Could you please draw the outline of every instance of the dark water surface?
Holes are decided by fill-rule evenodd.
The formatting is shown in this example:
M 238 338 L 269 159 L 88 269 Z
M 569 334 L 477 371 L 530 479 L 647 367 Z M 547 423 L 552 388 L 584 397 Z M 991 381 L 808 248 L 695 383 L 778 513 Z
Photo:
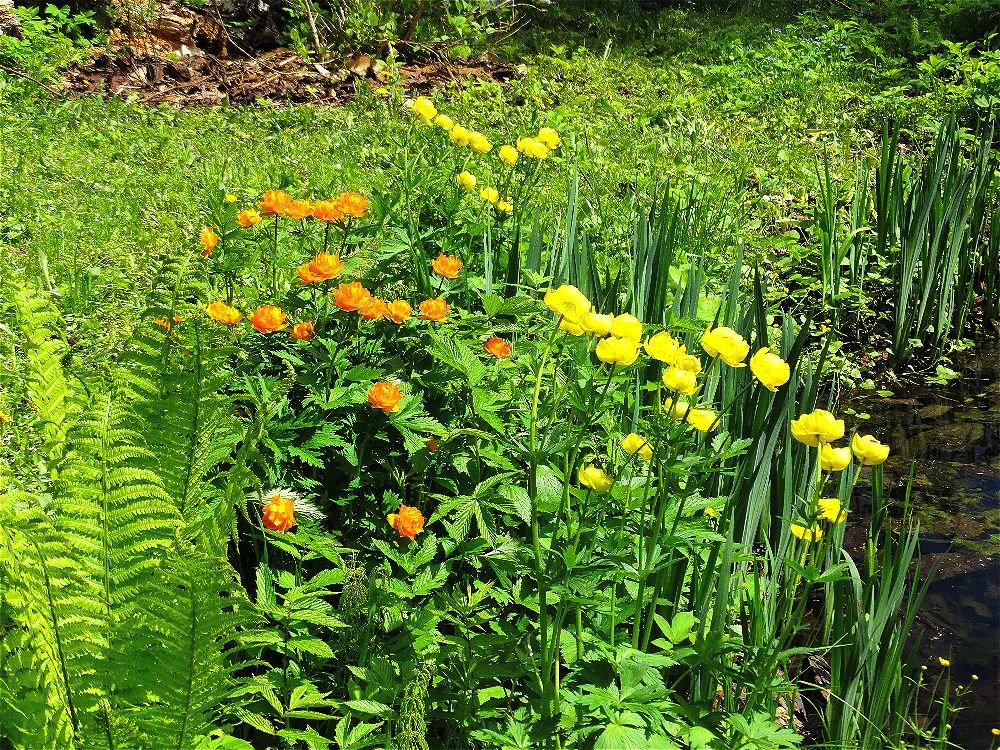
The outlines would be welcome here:
M 1000 726 L 1000 346 L 994 342 L 957 359 L 953 367 L 964 376 L 946 386 L 932 385 L 895 390 L 892 396 L 860 395 L 847 399 L 844 406 L 871 415 L 866 421 L 847 415 L 848 424 L 891 445 L 892 454 L 886 465 L 886 480 L 892 486 L 892 498 L 901 500 L 910 464 L 916 465 L 912 501 L 921 525 L 921 549 L 924 567 L 939 566 L 918 620 L 925 629 L 922 657 L 931 676 L 941 671 L 936 657 L 950 658 L 953 683 L 969 685 L 974 673 L 979 678 L 963 712 L 954 721 L 953 741 L 967 750 L 986 750 L 992 746 L 991 728 Z

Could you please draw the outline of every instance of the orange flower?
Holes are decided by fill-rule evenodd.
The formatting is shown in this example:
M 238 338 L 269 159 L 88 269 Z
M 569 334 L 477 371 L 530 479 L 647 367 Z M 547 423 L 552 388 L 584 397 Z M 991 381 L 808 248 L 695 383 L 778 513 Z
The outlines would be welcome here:
M 313 205 L 313 217 L 320 221 L 328 223 L 333 223 L 341 221 L 344 217 L 344 213 L 339 207 L 335 200 L 318 200 Z
M 162 317 L 158 317 L 153 321 L 156 325 L 164 329 L 168 332 L 171 330 L 171 322 L 166 320 Z
M 373 321 L 381 319 L 388 316 L 388 307 L 383 299 L 372 296 L 365 299 L 358 307 L 358 313 L 362 318 Z
M 439 297 L 435 297 L 420 303 L 419 307 L 422 319 L 440 322 L 445 320 L 447 314 L 451 308 L 449 304 L 443 299 Z
M 203 257 L 208 257 L 212 251 L 217 245 L 220 239 L 219 237 L 211 227 L 204 227 L 201 232 L 200 236 L 200 240 L 203 247 L 202 254 Z
M 205 308 L 207 313 L 212 319 L 221 324 L 231 327 L 237 324 L 242 317 L 242 314 L 234 308 L 220 301 L 216 301 Z
M 177 315 L 173 316 L 173 321 L 178 323 L 183 321 L 184 320 L 183 316 Z
M 286 319 L 286 314 L 278 307 L 269 305 L 265 305 L 257 308 L 258 309 L 248 318 L 256 330 L 263 334 L 269 334 L 287 328 Z
M 400 324 L 409 319 L 412 313 L 412 308 L 410 304 L 404 300 L 396 300 L 387 304 L 388 316 L 393 323 Z
M 259 208 L 263 211 L 265 216 L 271 216 L 285 213 L 286 208 L 292 199 L 288 193 L 282 190 L 271 190 L 265 192 L 258 204 Z
M 280 532 L 286 532 L 296 524 L 294 513 L 294 500 L 289 497 L 284 497 L 279 494 L 274 494 L 265 505 L 262 512 L 264 526 L 269 529 Z
M 303 284 L 319 283 L 325 279 L 322 276 L 315 273 L 312 267 L 312 261 L 300 265 L 297 269 L 297 272 Z
M 368 199 L 365 196 L 352 192 L 343 193 L 334 201 L 338 209 L 347 216 L 357 218 L 362 218 L 366 215 L 369 205 Z
M 512 350 L 510 344 L 501 337 L 493 336 L 484 343 L 484 350 L 488 353 L 499 359 L 510 355 Z
M 334 303 L 338 307 L 343 310 L 350 312 L 358 310 L 362 302 L 372 295 L 360 282 L 352 282 L 347 284 L 343 283 L 333 290 Z
M 315 336 L 315 331 L 312 322 L 308 321 L 294 324 L 290 334 L 292 338 L 305 341 L 311 340 Z
M 386 412 L 395 412 L 399 411 L 399 404 L 402 399 L 402 394 L 399 388 L 394 383 L 387 381 L 380 381 L 373 384 L 369 390 L 367 397 L 370 404 L 373 408 L 380 409 Z
M 388 514 L 387 519 L 389 524 L 399 533 L 400 537 L 406 537 L 412 540 L 415 540 L 416 535 L 423 532 L 425 519 L 417 508 L 401 504 L 397 513 Z
M 249 228 L 257 224 L 261 221 L 261 215 L 257 210 L 249 209 L 239 213 L 237 217 L 237 223 L 244 228 Z
M 312 261 L 299 267 L 298 273 L 304 284 L 332 279 L 340 275 L 344 266 L 337 254 L 319 253 Z
M 463 264 L 461 260 L 456 257 L 448 256 L 444 254 L 441 254 L 433 261 L 432 266 L 433 271 L 444 278 L 454 279 L 458 276 Z
M 288 218 L 295 220 L 299 220 L 307 218 L 312 215 L 313 207 L 311 201 L 301 199 L 291 200 L 283 207 L 283 214 Z

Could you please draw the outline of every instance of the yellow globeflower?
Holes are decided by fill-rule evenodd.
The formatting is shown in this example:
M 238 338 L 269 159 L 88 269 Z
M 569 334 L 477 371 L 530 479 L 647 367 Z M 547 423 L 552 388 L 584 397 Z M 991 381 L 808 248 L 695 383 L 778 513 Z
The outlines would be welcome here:
M 480 189 L 480 195 L 481 199 L 495 205 L 499 202 L 499 193 L 497 189 L 490 187 L 485 187 Z
M 526 155 L 533 158 L 542 159 L 546 158 L 549 149 L 545 144 L 533 138 L 517 138 L 517 149 Z
M 653 453 L 652 447 L 648 442 L 645 437 L 635 433 L 631 433 L 622 439 L 621 445 L 624 451 L 631 455 L 637 455 L 648 462 L 652 459 Z
M 823 531 L 817 524 L 811 528 L 807 528 L 801 525 L 792 523 L 790 526 L 790 532 L 796 537 L 811 542 L 817 542 L 821 540 L 823 536 Z
M 550 149 L 554 149 L 560 144 L 561 140 L 556 130 L 546 127 L 539 130 L 536 139 Z
M 581 325 L 586 332 L 599 337 L 608 335 L 611 332 L 613 324 L 613 316 L 609 315 L 601 314 L 591 311 L 584 314 L 580 321 Z
M 669 411 L 669 416 L 677 421 L 684 419 L 690 407 L 689 406 L 688 402 L 672 398 L 664 404 L 664 409 Z
M 702 432 L 707 432 L 717 426 L 718 420 L 718 416 L 715 411 L 708 409 L 693 408 L 687 411 L 687 421 L 698 430 Z
M 841 523 L 845 521 L 847 517 L 847 512 L 842 509 L 841 502 L 836 498 L 822 498 L 817 501 L 820 512 L 820 518 L 831 523 Z
M 504 145 L 498 150 L 499 158 L 505 163 L 512 166 L 517 162 L 519 155 L 516 149 L 509 145 Z
M 810 413 L 802 415 L 797 419 L 791 420 L 790 427 L 793 438 L 807 445 L 815 447 L 822 443 L 830 443 L 843 437 L 845 429 L 844 421 L 836 418 L 831 412 L 821 409 L 817 409 Z
M 447 132 L 453 128 L 455 124 L 451 117 L 445 114 L 438 114 L 434 119 L 434 123 Z
M 460 147 L 466 146 L 470 144 L 472 135 L 471 131 L 459 124 L 455 124 L 449 132 L 449 136 L 453 143 Z
M 821 468 L 825 471 L 835 472 L 844 470 L 850 463 L 852 458 L 851 448 L 846 446 L 839 448 L 833 446 L 829 444 L 824 443 L 821 448 L 820 458 L 821 462 Z
M 637 342 L 624 338 L 610 336 L 600 340 L 595 348 L 595 352 L 600 360 L 606 363 L 624 367 L 633 364 L 638 357 L 639 350 Z
M 612 336 L 629 339 L 633 341 L 638 345 L 642 337 L 642 323 L 633 315 L 626 313 L 625 314 L 614 316 L 612 327 L 610 332 Z
M 697 389 L 697 381 L 695 373 L 689 371 L 676 366 L 672 366 L 663 372 L 662 380 L 665 386 L 672 391 L 688 396 L 693 395 Z
M 475 188 L 477 180 L 473 174 L 467 171 L 462 171 L 456 176 L 456 180 L 459 185 L 465 189 L 470 191 Z
M 855 434 L 852 440 L 851 446 L 854 454 L 863 465 L 875 465 L 883 463 L 887 459 L 890 450 L 889 446 L 881 443 L 870 435 L 865 435 Z
M 702 371 L 701 361 L 696 356 L 688 354 L 685 355 L 679 356 L 674 363 L 675 366 L 681 369 L 696 375 Z
M 578 480 L 582 485 L 591 489 L 597 494 L 604 494 L 610 489 L 613 483 L 613 479 L 601 469 L 592 465 L 581 466 L 578 472 Z
M 492 149 L 492 145 L 486 137 L 481 133 L 474 131 L 470 132 L 470 145 L 472 149 L 478 153 L 487 153 Z
M 495 203 L 497 210 L 509 214 L 513 213 L 513 206 L 512 202 L 509 197 L 507 200 L 499 200 Z
M 573 322 L 579 324 L 583 315 L 591 309 L 592 304 L 579 289 L 571 285 L 563 285 L 556 289 L 550 289 L 545 293 L 544 301 L 547 307 L 556 314 Z
M 659 332 L 647 340 L 644 345 L 646 353 L 652 358 L 671 365 L 676 363 L 679 358 L 685 355 L 685 346 L 679 343 L 673 336 L 666 332 Z
M 731 328 L 725 327 L 720 327 L 713 329 L 707 329 L 701 338 L 701 345 L 705 352 L 714 358 L 720 358 L 728 365 L 735 367 L 745 367 L 744 360 L 749 352 L 749 346 L 742 336 Z
M 950 660 L 946 659 L 942 657 L 938 657 L 938 661 L 940 665 L 940 666 L 945 667 L 945 668 L 950 667 Z
M 789 365 L 779 356 L 771 352 L 768 347 L 759 349 L 750 359 L 750 368 L 756 378 L 770 391 L 776 392 L 778 387 L 788 382 L 790 375 Z
M 411 103 L 411 108 L 418 117 L 425 123 L 429 123 L 437 116 L 437 111 L 430 99 L 426 97 L 419 97 Z

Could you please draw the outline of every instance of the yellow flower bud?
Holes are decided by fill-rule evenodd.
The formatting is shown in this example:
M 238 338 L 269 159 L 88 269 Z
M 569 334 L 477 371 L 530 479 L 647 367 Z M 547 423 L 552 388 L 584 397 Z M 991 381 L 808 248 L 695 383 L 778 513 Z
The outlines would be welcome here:
M 437 111 L 430 99 L 426 97 L 419 97 L 410 104 L 411 108 L 416 115 L 425 123 L 429 123 L 437 116 Z
M 560 144 L 561 140 L 556 130 L 549 128 L 542 128 L 538 131 L 537 140 L 550 149 L 554 149 Z
M 563 285 L 557 289 L 550 289 L 545 293 L 544 301 L 547 307 L 556 314 L 574 323 L 579 324 L 583 315 L 591 309 L 592 304 L 579 289 L 571 285 Z
M 685 356 L 685 346 L 681 344 L 672 336 L 666 332 L 661 332 L 654 335 L 645 342 L 644 347 L 647 354 L 652 358 L 668 364 L 675 364 L 679 358 Z
M 823 531 L 817 524 L 811 528 L 807 528 L 801 525 L 792 523 L 789 528 L 794 537 L 811 542 L 817 542 L 821 540 L 823 536 Z
M 505 163 L 512 166 L 517 162 L 519 155 L 516 149 L 509 145 L 503 145 L 499 150 L 499 158 Z
M 847 513 L 843 510 L 839 499 L 835 498 L 822 498 L 817 501 L 821 519 L 833 523 L 841 523 L 845 521 L 847 517 Z
M 821 409 L 817 409 L 810 413 L 802 415 L 798 418 L 790 422 L 790 427 L 793 438 L 807 445 L 815 447 L 822 443 L 832 442 L 843 437 L 845 428 L 843 420 L 837 419 L 828 411 Z
M 602 469 L 591 465 L 587 465 L 580 468 L 578 472 L 578 479 L 580 484 L 591 489 L 597 494 L 605 494 L 611 488 L 613 481 Z
M 584 330 L 589 333 L 596 336 L 606 336 L 611 332 L 613 324 L 613 315 L 598 314 L 592 311 L 585 313 L 581 319 L 581 324 Z
M 718 420 L 718 416 L 715 411 L 708 409 L 693 408 L 688 410 L 687 415 L 688 422 L 700 432 L 707 432 L 717 426 Z
M 434 123 L 447 132 L 453 128 L 455 124 L 451 117 L 445 114 L 438 114 L 434 119 Z
M 636 361 L 639 351 L 637 342 L 629 339 L 614 336 L 610 336 L 600 340 L 595 348 L 595 352 L 600 360 L 606 363 L 619 366 L 629 366 Z
M 697 382 L 696 375 L 689 371 L 676 366 L 671 366 L 663 373 L 662 380 L 665 386 L 672 391 L 688 396 L 693 395 L 697 389 Z
M 467 171 L 463 171 L 456 176 L 456 180 L 459 185 L 467 190 L 472 190 L 475 188 L 477 180 L 473 174 Z
M 714 358 L 720 358 L 728 365 L 735 367 L 746 367 L 744 360 L 749 352 L 749 346 L 742 336 L 732 329 L 725 327 L 721 327 L 713 329 L 707 329 L 701 338 L 701 345 L 705 352 Z
M 472 149 L 478 153 L 487 153 L 492 149 L 492 145 L 486 137 L 481 133 L 474 131 L 470 132 L 470 145 Z
M 850 464 L 852 457 L 851 451 L 849 447 L 836 448 L 829 444 L 823 444 L 821 448 L 820 457 L 822 470 L 830 472 L 841 471 Z
M 614 317 L 612 327 L 610 332 L 612 336 L 629 339 L 638 344 L 642 337 L 642 323 L 633 315 L 627 313 Z
M 481 199 L 495 205 L 499 202 L 499 193 L 497 189 L 490 187 L 485 187 L 480 190 L 480 195 Z
M 855 434 L 852 440 L 851 446 L 854 454 L 863 465 L 875 465 L 883 463 L 887 459 L 890 450 L 889 446 L 881 443 L 872 436 Z
M 778 387 L 788 382 L 790 375 L 789 365 L 779 356 L 771 352 L 769 348 L 764 347 L 757 351 L 750 360 L 750 366 L 751 370 L 760 383 L 772 392 L 776 392 Z
M 635 433 L 631 433 L 622 439 L 621 445 L 624 451 L 631 455 L 637 455 L 647 461 L 651 461 L 653 454 L 652 447 L 644 437 Z

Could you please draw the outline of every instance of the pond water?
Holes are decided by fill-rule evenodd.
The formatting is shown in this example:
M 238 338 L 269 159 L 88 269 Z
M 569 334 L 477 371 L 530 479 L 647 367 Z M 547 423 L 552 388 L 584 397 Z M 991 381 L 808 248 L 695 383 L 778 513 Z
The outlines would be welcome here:
M 890 444 L 894 453 L 886 464 L 886 480 L 893 488 L 892 497 L 901 500 L 911 462 L 915 467 L 912 501 L 921 526 L 921 550 L 924 567 L 939 566 L 918 620 L 924 628 L 923 663 L 930 665 L 928 671 L 938 669 L 937 656 L 950 657 L 954 683 L 969 685 L 973 674 L 978 675 L 975 691 L 966 701 L 968 707 L 955 722 L 954 742 L 968 750 L 986 750 L 993 746 L 991 728 L 1000 726 L 1000 345 L 995 342 L 959 358 L 953 366 L 963 377 L 945 386 L 927 386 L 898 389 L 889 397 L 861 395 L 847 399 L 844 407 L 872 415 L 866 421 L 847 415 L 848 422 Z

